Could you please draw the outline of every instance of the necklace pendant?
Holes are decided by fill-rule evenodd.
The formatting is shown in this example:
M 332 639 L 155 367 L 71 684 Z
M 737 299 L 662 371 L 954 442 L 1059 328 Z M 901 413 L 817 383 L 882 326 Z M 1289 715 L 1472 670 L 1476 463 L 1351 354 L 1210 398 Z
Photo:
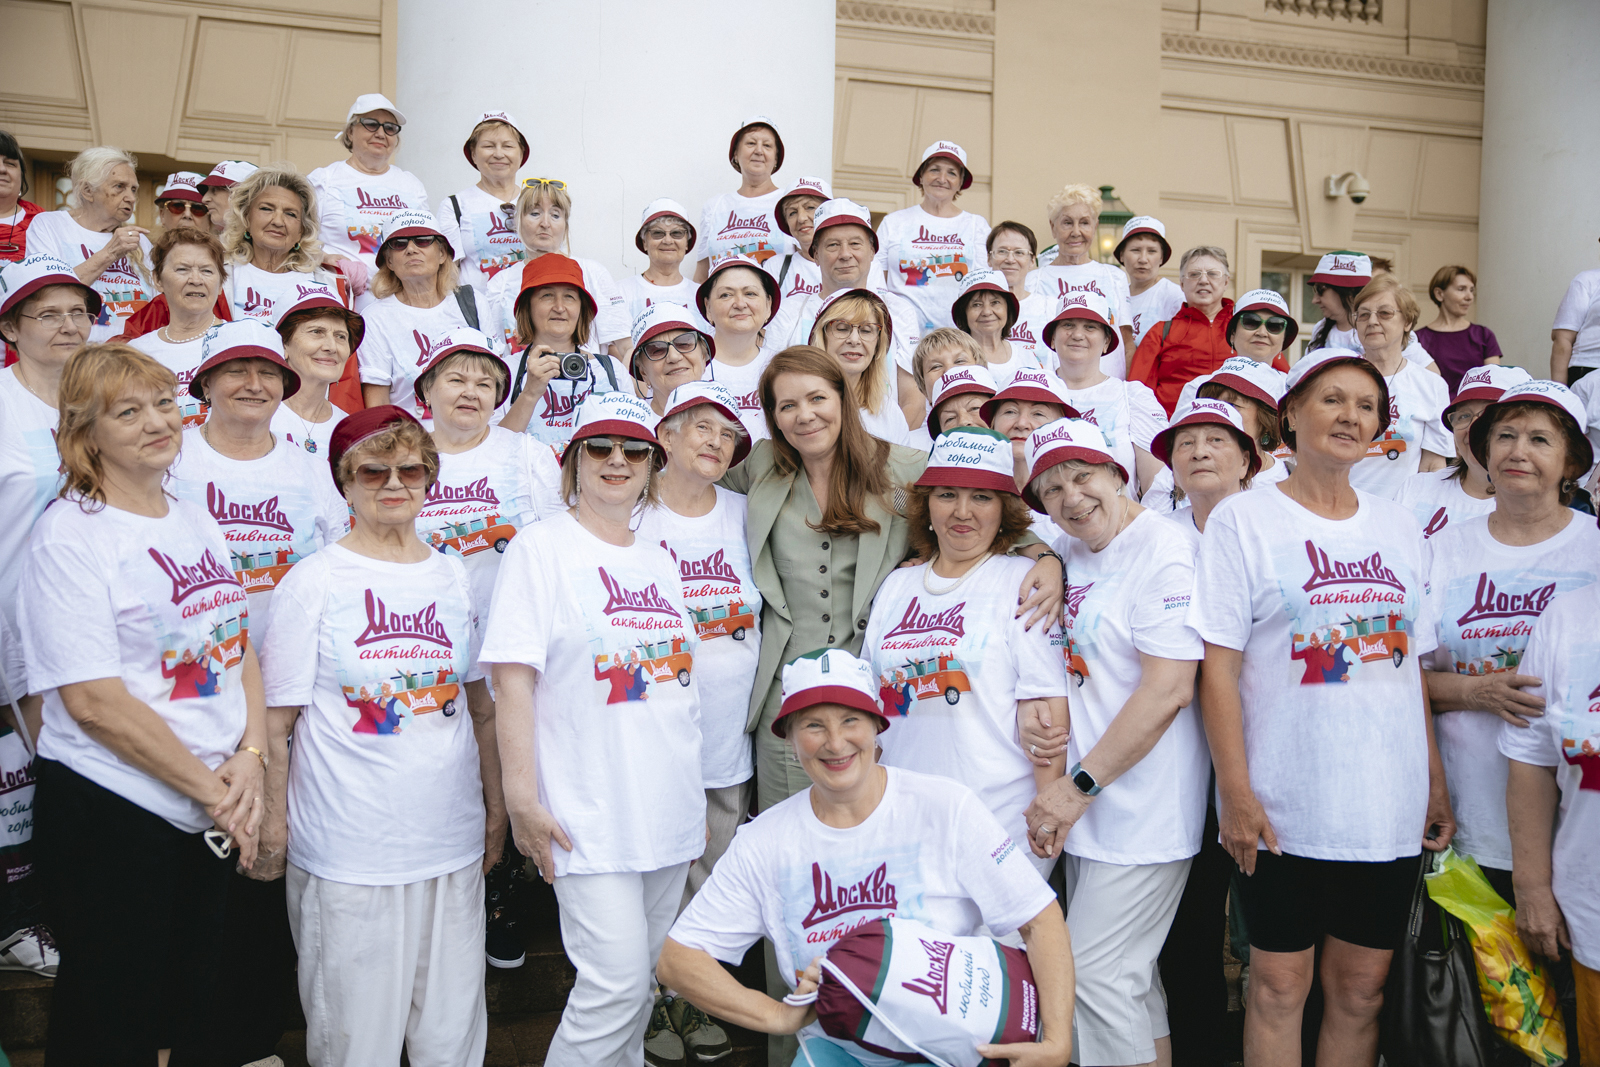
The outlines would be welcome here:
M 315 441 L 308 438 L 304 443 L 304 447 L 307 452 L 312 454 L 316 454 L 318 450 L 317 444 Z

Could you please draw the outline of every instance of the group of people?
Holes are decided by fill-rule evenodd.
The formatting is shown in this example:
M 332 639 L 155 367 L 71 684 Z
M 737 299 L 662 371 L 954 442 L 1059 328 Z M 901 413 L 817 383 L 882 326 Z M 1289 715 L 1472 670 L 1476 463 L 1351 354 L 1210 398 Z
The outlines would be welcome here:
M 936 141 L 911 175 L 921 202 L 880 220 L 812 176 L 776 184 L 786 148 L 772 118 L 743 122 L 728 145 L 740 186 L 693 213 L 666 197 L 643 209 L 634 243 L 651 265 L 619 284 L 599 262 L 567 254 L 575 192 L 559 179 L 516 180 L 531 147 L 512 115 L 483 112 L 462 148 L 481 180 L 430 208 L 421 182 L 392 163 L 406 116 L 377 93 L 356 99 L 340 137 L 350 157 L 310 173 L 229 161 L 162 185 L 154 234 L 132 223 L 137 161 L 111 146 L 79 153 L 69 208 L 27 214 L 0 277 L 0 497 L 14 518 L 0 539 L 0 668 L 15 724 L 1 736 L 32 768 L 40 913 L 0 945 L 9 962 L 55 974 L 48 1055 L 60 1064 L 146 1063 L 153 1051 L 234 1067 L 272 1056 L 284 1011 L 267 989 L 296 971 L 312 1064 L 481 1064 L 488 1036 L 485 966 L 519 967 L 525 877 L 552 884 L 575 981 L 545 1062 L 554 1065 L 712 1064 L 733 1051 L 723 1022 L 770 1034 L 771 1064 L 888 1065 L 883 1049 L 824 1030 L 808 1003 L 829 946 L 886 916 L 1026 948 L 1038 991 L 1038 1043 L 979 1046 L 976 1055 L 1025 1067 L 1220 1062 L 1226 997 L 1219 947 L 1231 888 L 1250 946 L 1245 1063 L 1296 1064 L 1313 978 L 1322 984 L 1319 1059 L 1375 1063 L 1384 986 L 1424 859 L 1452 845 L 1478 860 L 1536 954 L 1572 964 L 1578 1045 L 1600 1052 L 1600 814 L 1600 665 L 1589 630 L 1600 606 L 1600 530 L 1578 507 L 1596 467 L 1584 395 L 1501 362 L 1492 333 L 1470 323 L 1472 272 L 1447 266 L 1432 281 L 1440 320 L 1424 331 L 1412 292 L 1369 255 L 1330 252 L 1312 277 L 1324 318 L 1305 347 L 1284 296 L 1261 288 L 1234 299 L 1227 252 L 1202 244 L 1177 256 L 1158 218 L 1131 219 L 1109 264 L 1095 260 L 1100 193 L 1069 184 L 1047 206 L 1054 251 L 1021 222 L 989 223 L 956 203 L 973 178 L 961 146 Z M 765 942 L 767 989 L 747 989 L 727 970 Z M 0 136 L 0 218 L 22 159 Z M 1600 334 L 1578 313 L 1569 382 Z

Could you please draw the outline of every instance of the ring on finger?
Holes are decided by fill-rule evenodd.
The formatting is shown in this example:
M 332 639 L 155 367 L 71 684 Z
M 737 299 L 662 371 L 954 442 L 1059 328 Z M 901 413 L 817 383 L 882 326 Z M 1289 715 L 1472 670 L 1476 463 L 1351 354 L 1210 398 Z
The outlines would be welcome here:
M 1036 744 L 1030 744 L 1029 746 L 1030 754 L 1037 756 L 1037 748 Z

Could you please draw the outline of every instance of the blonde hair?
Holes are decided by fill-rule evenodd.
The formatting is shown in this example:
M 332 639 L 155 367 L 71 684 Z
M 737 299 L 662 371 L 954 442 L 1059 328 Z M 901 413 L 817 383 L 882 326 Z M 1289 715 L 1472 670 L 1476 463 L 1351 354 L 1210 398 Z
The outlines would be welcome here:
M 870 363 L 858 380 L 856 404 L 875 415 L 881 410 L 888 397 L 890 361 L 887 357 L 891 341 L 891 325 L 882 305 L 875 299 L 862 295 L 851 294 L 838 298 L 824 310 L 813 325 L 808 338 L 810 346 L 827 350 L 821 336 L 826 327 L 834 321 L 844 321 L 854 326 L 875 321 L 879 327 L 877 343 Z
M 427 486 L 430 490 L 437 481 L 440 466 L 439 453 L 431 434 L 418 423 L 402 419 L 383 431 L 361 442 L 341 455 L 335 473 L 335 480 L 341 495 L 346 495 L 354 477 L 357 465 L 367 459 L 384 460 L 406 450 L 417 452 L 428 474 Z
M 927 387 L 924 381 L 925 359 L 935 352 L 950 348 L 958 349 L 969 357 L 975 365 L 988 366 L 987 358 L 974 338 L 954 327 L 939 327 L 924 335 L 914 352 L 912 359 L 912 374 L 926 397 Z
M 225 212 L 225 229 L 221 239 L 224 253 L 229 263 L 241 264 L 250 262 L 254 251 L 248 230 L 247 213 L 257 199 L 269 188 L 280 188 L 297 196 L 302 203 L 301 233 L 284 263 L 289 270 L 312 274 L 319 269 L 323 253 L 320 237 L 320 223 L 315 191 L 291 162 L 279 162 L 257 170 L 230 189 L 229 202 Z
M 1087 184 L 1079 183 L 1072 183 L 1066 185 L 1047 202 L 1047 219 L 1053 225 L 1062 212 L 1070 205 L 1080 203 L 1086 205 L 1097 218 L 1101 214 L 1103 207 L 1103 200 L 1098 189 Z
M 58 496 L 63 499 L 78 497 L 80 508 L 95 512 L 105 505 L 103 461 L 91 438 L 98 419 L 129 385 L 146 387 L 173 395 L 178 384 L 175 374 L 154 358 L 118 340 L 104 343 L 83 345 L 69 358 L 62 371 L 58 394 L 60 419 L 56 440 L 65 476 Z
M 469 155 L 475 151 L 476 145 L 480 137 L 497 128 L 502 128 L 510 131 L 515 135 L 519 143 L 519 147 L 526 151 L 529 146 L 524 136 L 514 127 L 501 119 L 491 119 L 479 123 L 473 128 L 466 143 L 466 148 Z
M 562 212 L 565 234 L 562 245 L 570 256 L 570 221 L 572 200 L 567 189 L 552 185 L 530 185 L 524 184 L 516 200 L 515 215 L 520 235 L 521 220 L 529 205 L 545 201 Z
M 1393 273 L 1380 273 L 1375 275 L 1354 297 L 1351 307 L 1352 326 L 1355 313 L 1363 303 L 1386 294 L 1392 295 L 1399 311 L 1406 321 L 1405 329 L 1408 340 L 1420 317 L 1420 308 L 1410 290 Z
M 443 256 L 443 261 L 436 272 L 435 281 L 435 296 L 439 302 L 449 299 L 460 285 L 459 268 L 441 237 L 439 246 Z M 398 276 L 387 266 L 387 255 L 384 244 L 380 244 L 377 253 L 378 268 L 370 284 L 370 292 L 375 299 L 383 299 L 400 292 L 404 287 Z

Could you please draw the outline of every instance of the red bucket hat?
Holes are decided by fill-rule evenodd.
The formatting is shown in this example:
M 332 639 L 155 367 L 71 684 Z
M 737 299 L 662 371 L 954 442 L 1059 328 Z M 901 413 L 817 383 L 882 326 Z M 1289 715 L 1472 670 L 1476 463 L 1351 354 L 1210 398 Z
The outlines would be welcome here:
M 597 315 L 597 303 L 586 287 L 582 269 L 577 262 L 559 253 L 551 252 L 526 262 L 522 268 L 522 282 L 514 305 L 519 307 L 534 289 L 552 285 L 563 284 L 576 287 L 587 304 L 591 316 Z

